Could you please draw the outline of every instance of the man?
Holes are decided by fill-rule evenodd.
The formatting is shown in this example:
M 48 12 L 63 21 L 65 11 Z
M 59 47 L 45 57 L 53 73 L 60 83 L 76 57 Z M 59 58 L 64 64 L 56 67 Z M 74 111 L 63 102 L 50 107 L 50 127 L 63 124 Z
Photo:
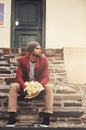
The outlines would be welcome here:
M 24 91 L 27 86 L 26 86 L 25 82 L 28 81 L 28 82 L 33 81 L 38 81 L 44 88 L 45 94 L 44 98 L 45 96 L 45 112 L 42 123 L 41 122 L 40 126 L 43 126 L 47 127 L 49 125 L 50 121 L 50 116 L 53 112 L 53 89 L 48 82 L 49 82 L 49 75 L 48 62 L 45 56 L 42 54 L 42 50 L 40 44 L 38 42 L 32 41 L 33 42 L 29 42 L 27 48 L 28 54 L 24 56 L 21 56 L 18 60 L 18 65 L 16 73 L 16 83 L 12 83 L 10 88 L 8 100 L 8 110 L 10 117 L 9 115 L 9 120 L 7 126 L 8 127 L 12 127 L 16 123 L 16 119 L 15 116 L 17 109 L 17 94 L 21 89 L 21 87 L 24 93 L 26 92 Z

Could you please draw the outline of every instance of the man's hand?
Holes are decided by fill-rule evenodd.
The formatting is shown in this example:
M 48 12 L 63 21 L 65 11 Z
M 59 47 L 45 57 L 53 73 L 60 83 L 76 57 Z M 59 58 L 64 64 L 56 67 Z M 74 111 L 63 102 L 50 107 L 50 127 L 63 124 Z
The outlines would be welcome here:
M 30 82 L 26 81 L 25 84 L 26 87 L 28 87 L 28 83 Z
M 22 93 L 24 93 L 24 97 L 29 94 L 27 92 L 24 88 L 24 92 Z

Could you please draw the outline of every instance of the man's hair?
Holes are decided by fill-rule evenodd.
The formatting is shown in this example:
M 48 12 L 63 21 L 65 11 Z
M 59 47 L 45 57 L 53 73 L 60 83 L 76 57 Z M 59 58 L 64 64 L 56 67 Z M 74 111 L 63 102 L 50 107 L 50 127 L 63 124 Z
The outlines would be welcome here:
M 41 45 L 39 43 L 35 41 L 30 41 L 32 42 L 28 42 L 27 45 L 27 50 L 30 54 L 34 49 L 36 47 Z

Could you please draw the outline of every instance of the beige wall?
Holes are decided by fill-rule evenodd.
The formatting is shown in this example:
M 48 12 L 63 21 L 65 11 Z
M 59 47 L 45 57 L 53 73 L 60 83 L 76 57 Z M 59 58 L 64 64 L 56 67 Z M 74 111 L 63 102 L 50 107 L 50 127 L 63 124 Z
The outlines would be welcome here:
M 86 84 L 86 48 L 80 47 L 81 48 L 77 47 L 76 48 L 74 47 L 65 47 L 64 50 L 64 55 L 65 69 L 66 67 L 68 81 L 71 83 L 84 84 L 82 83 Z
M 86 47 L 86 0 L 46 0 L 46 44 L 46 48 L 60 48 L 68 46 L 69 47 Z M 6 4 L 6 11 L 5 16 L 6 14 L 6 20 L 5 25 L 4 27 L 0 27 L 0 47 L 10 47 L 10 32 L 11 10 L 11 0 L 0 0 L 0 2 L 5 2 Z
M 86 0 L 46 0 L 46 45 L 47 49 L 49 46 L 50 48 L 63 47 L 67 46 L 70 47 L 86 47 Z
M 10 23 L 11 19 L 10 21 L 11 11 L 11 0 L 0 0 L 0 2 L 4 2 L 5 4 L 5 25 L 4 26 L 0 26 L 0 47 L 4 48 L 7 47 L 7 48 L 10 47 Z

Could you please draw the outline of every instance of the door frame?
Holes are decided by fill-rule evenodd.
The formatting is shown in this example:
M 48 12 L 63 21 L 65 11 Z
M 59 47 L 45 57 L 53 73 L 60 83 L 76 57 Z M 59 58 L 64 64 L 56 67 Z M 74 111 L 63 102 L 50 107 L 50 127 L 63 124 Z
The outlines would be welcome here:
M 10 47 L 12 48 L 16 48 L 14 47 L 15 41 L 15 31 L 14 33 L 15 30 L 13 25 L 15 24 L 15 4 L 16 0 L 10 0 L 12 1 L 11 4 L 11 27 L 10 40 Z M 45 28 L 46 30 L 45 26 L 46 22 L 46 0 L 42 0 L 42 44 L 41 42 L 42 48 L 45 48 L 45 43 L 46 33 Z

